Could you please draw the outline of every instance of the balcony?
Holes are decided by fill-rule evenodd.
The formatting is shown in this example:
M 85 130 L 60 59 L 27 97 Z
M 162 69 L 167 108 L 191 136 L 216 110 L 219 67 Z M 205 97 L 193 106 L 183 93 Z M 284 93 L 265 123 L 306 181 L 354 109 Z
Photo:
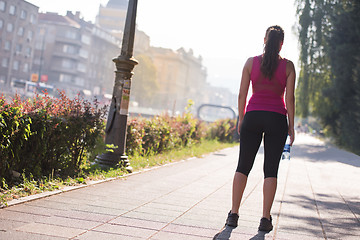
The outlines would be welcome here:
M 75 54 L 69 53 L 64 52 L 56 51 L 54 53 L 53 51 L 53 56 L 59 57 L 62 58 L 67 58 L 75 60 L 79 60 L 80 56 L 78 55 L 80 54 L 74 53 Z
M 70 44 L 80 46 L 84 45 L 83 44 L 80 39 L 72 39 L 64 37 L 57 36 L 55 40 L 56 43 L 60 43 L 65 44 L 63 43 Z

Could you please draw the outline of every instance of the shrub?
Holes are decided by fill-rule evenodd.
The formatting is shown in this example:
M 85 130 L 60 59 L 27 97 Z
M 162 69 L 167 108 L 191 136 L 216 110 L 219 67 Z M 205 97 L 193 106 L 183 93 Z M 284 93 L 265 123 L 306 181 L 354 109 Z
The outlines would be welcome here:
M 87 156 L 95 156 L 99 149 L 105 146 L 102 138 L 104 134 L 104 123 L 103 118 L 107 108 L 99 108 L 96 101 L 92 104 L 78 97 L 72 100 L 66 97 L 62 91 L 59 98 L 52 98 L 47 95 L 43 96 L 37 96 L 31 99 L 23 100 L 17 95 L 9 104 L 2 95 L 0 99 L 0 179 L 4 178 L 7 182 L 12 179 L 13 171 L 24 173 L 24 177 L 32 176 L 37 179 L 45 176 L 66 177 L 78 173 Z M 207 124 L 193 117 L 189 110 L 191 102 L 184 114 L 179 116 L 172 117 L 166 114 L 149 119 L 139 118 L 130 118 L 127 124 L 126 154 L 144 156 L 158 154 L 171 149 L 191 146 L 202 141 L 203 138 L 214 139 L 224 142 L 232 141 L 235 128 L 235 120 L 221 120 L 211 124 Z
M 232 119 L 223 119 L 214 122 L 210 124 L 209 129 L 207 134 L 207 138 L 212 139 L 217 139 L 218 141 L 225 142 L 230 142 L 235 141 L 234 137 L 236 132 L 236 120 Z
M 135 118 L 131 119 L 128 123 L 126 144 L 127 148 L 126 151 L 128 155 L 139 155 L 144 156 L 148 154 L 157 154 L 171 149 L 188 146 L 200 142 L 205 135 L 205 128 L 204 123 L 194 118 L 189 114 L 185 114 L 181 116 L 171 117 L 165 114 L 166 115 L 157 116 L 151 119 Z
M 32 99 L 22 100 L 16 95 L 11 103 L 7 103 L 3 96 L 0 101 L 0 113 L 1 119 L 0 123 L 1 145 L 1 167 L 0 178 L 10 179 L 12 171 L 30 173 L 36 178 L 54 173 L 59 176 L 65 176 L 78 172 L 82 162 L 86 153 L 92 150 L 96 144 L 96 140 L 103 131 L 103 117 L 105 113 L 105 108 L 98 108 L 95 101 L 93 106 L 88 102 L 83 100 L 78 97 L 72 100 L 66 97 L 64 93 L 60 92 L 60 98 L 52 98 L 47 95 L 43 96 L 37 96 Z
M 1 149 L 0 154 L 0 179 L 4 177 L 8 178 L 12 175 L 10 170 L 14 166 L 18 164 L 18 159 L 20 159 L 22 155 L 21 156 L 22 145 L 28 140 L 31 133 L 30 126 L 31 122 L 31 118 L 23 114 L 19 105 L 21 105 L 18 101 L 18 99 L 14 99 L 13 104 L 7 104 L 4 96 L 1 96 L 0 101 L 0 145 Z

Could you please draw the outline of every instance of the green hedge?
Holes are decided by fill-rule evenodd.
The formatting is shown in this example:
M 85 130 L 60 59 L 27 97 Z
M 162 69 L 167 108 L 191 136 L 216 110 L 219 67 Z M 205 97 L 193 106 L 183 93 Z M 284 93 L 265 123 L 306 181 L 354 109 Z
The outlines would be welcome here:
M 188 113 L 181 116 L 173 117 L 166 115 L 158 116 L 150 119 L 138 118 L 130 119 L 128 123 L 126 144 L 127 148 L 127 154 L 130 155 L 137 155 L 136 154 L 144 156 L 148 154 L 157 154 L 170 149 L 189 146 L 200 142 L 203 137 L 205 137 L 206 129 L 205 123 L 194 118 Z
M 68 99 L 63 93 L 60 93 L 60 98 L 51 98 L 46 95 L 42 97 L 38 96 L 32 99 L 22 100 L 18 95 L 9 104 L 4 97 L 0 97 L 0 143 L 1 148 L 0 157 L 0 178 L 10 179 L 14 171 L 27 174 L 31 174 L 36 178 L 49 175 L 64 176 L 75 173 L 79 170 L 85 155 L 95 147 L 97 137 L 103 132 L 104 125 L 102 120 L 106 110 L 94 107 L 88 102 L 84 101 L 79 98 L 72 100 Z
M 59 98 L 51 98 L 47 96 L 38 96 L 32 99 L 23 100 L 17 95 L 11 102 L 7 102 L 4 97 L 0 97 L 0 181 L 3 177 L 7 181 L 11 181 L 14 171 L 36 178 L 52 175 L 63 177 L 76 174 L 81 170 L 81 166 L 87 158 L 96 156 L 98 149 L 104 147 L 104 116 L 107 108 L 98 108 L 96 102 L 90 103 L 79 98 L 71 100 L 61 93 Z M 180 116 L 173 117 L 166 115 L 157 116 L 151 119 L 139 118 L 129 119 L 127 127 L 126 154 L 130 156 L 139 155 L 157 154 L 171 149 L 189 146 L 200 142 L 205 138 L 228 142 L 233 141 L 235 126 L 235 120 L 222 120 L 209 124 L 203 122 L 195 118 L 188 112 Z

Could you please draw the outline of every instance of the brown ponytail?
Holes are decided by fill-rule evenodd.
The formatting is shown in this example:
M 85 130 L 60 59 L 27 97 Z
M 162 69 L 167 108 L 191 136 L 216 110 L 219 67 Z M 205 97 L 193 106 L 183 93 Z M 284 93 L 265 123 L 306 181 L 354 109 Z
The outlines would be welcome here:
M 284 33 L 283 29 L 279 26 L 275 25 L 270 27 L 266 30 L 266 34 L 265 38 L 266 40 L 264 49 L 264 53 L 262 58 L 261 65 L 260 69 L 264 76 L 270 79 L 271 79 L 277 67 L 278 63 L 278 57 L 280 49 L 280 45 L 282 41 L 283 43 L 284 37 Z

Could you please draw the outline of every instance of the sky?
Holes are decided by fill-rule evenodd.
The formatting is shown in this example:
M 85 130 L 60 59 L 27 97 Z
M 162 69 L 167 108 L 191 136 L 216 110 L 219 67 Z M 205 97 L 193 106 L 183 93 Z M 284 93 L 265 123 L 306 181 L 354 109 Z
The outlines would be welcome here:
M 150 38 L 150 46 L 169 48 L 175 50 L 182 47 L 187 50 L 192 49 L 195 56 L 201 56 L 203 60 L 203 66 L 207 68 L 207 81 L 214 86 L 227 88 L 236 95 L 239 89 L 243 65 L 248 58 L 262 53 L 265 30 L 272 25 L 279 25 L 285 30 L 285 38 L 281 56 L 293 61 L 298 73 L 298 62 L 299 54 L 297 37 L 294 30 L 296 22 L 296 8 L 293 0 L 199 0 L 138 0 L 137 23 L 138 29 L 144 31 Z M 109 0 L 26 0 L 40 7 L 39 12 L 57 12 L 65 16 L 67 10 L 74 12 L 80 11 L 85 20 L 95 22 L 95 18 L 98 13 L 100 4 L 105 6 Z

